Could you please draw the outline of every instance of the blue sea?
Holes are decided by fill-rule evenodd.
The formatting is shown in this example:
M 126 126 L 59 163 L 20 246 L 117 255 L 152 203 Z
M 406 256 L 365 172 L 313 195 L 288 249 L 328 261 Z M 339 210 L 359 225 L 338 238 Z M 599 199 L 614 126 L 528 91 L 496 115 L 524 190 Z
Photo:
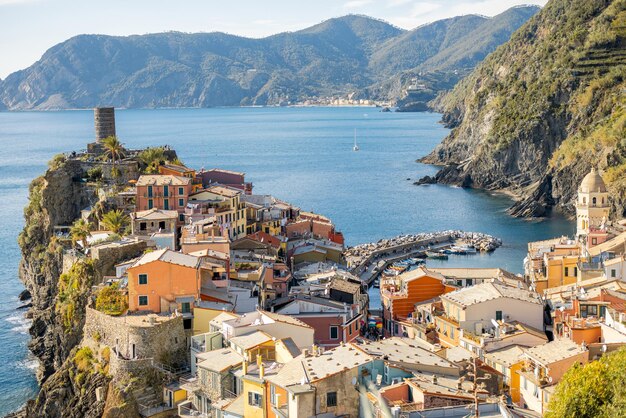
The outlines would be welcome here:
M 416 159 L 428 153 L 444 138 L 448 131 L 439 124 L 440 115 L 433 113 L 383 113 L 374 108 L 233 108 L 158 110 L 117 110 L 117 135 L 129 149 L 166 144 L 176 149 L 182 161 L 195 169 L 217 167 L 245 172 L 247 180 L 254 182 L 254 193 L 272 194 L 305 209 L 330 216 L 351 246 L 401 234 L 452 229 L 485 232 L 502 238 L 504 245 L 492 254 L 454 257 L 444 264 L 450 266 L 501 267 L 516 273 L 521 273 L 527 242 L 573 232 L 573 223 L 557 218 L 541 222 L 532 222 L 509 217 L 505 212 L 511 201 L 505 196 L 439 185 L 413 186 L 415 179 L 436 173 L 436 168 L 416 163 Z M 29 181 L 44 172 L 48 160 L 57 153 L 83 149 L 94 139 L 93 115 L 90 111 L 0 113 L 0 190 L 5 197 L 0 209 L 2 224 L 0 231 L 0 275 L 3 290 L 0 297 L 0 416 L 17 408 L 36 393 L 37 387 L 34 374 L 37 363 L 28 353 L 28 323 L 23 317 L 23 311 L 16 311 L 18 294 L 23 288 L 17 275 L 20 256 L 16 238 L 23 225 L 22 210 L 26 203 Z M 360 151 L 352 151 L 355 128 Z

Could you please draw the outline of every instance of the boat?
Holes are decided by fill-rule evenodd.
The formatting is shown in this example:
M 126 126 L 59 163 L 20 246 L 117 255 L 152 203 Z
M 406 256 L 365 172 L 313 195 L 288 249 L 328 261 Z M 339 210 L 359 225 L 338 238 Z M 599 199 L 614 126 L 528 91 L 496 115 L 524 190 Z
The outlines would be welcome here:
M 468 254 L 472 254 L 476 253 L 476 249 L 473 246 L 465 244 L 463 245 L 456 245 L 451 247 L 450 250 L 452 253 L 457 254 L 463 255 Z
M 428 251 L 426 251 L 426 254 L 428 258 L 435 259 L 446 260 L 448 259 L 448 255 L 440 252 Z
M 354 142 L 353 151 L 359 151 L 359 148 L 357 144 L 356 131 L 356 127 L 354 130 Z

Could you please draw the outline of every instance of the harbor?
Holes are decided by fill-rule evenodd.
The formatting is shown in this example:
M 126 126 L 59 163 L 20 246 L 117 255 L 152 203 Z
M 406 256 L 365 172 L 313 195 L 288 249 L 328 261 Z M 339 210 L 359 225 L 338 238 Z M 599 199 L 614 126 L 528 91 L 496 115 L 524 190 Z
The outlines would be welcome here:
M 502 240 L 487 234 L 454 230 L 438 232 L 401 235 L 393 238 L 380 240 L 375 243 L 367 243 L 348 248 L 345 253 L 345 258 L 350 272 L 360 277 L 363 282 L 369 285 L 373 285 L 381 274 L 398 274 L 412 266 L 423 263 L 425 258 L 438 259 L 447 258 L 449 254 L 467 255 L 479 252 L 490 252 L 502 245 Z

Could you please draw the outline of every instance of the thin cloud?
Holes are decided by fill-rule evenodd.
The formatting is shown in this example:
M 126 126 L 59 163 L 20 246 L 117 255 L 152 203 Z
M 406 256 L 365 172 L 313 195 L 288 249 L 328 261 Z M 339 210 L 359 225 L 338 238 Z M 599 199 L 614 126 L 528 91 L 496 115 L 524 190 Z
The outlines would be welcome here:
M 373 3 L 373 0 L 353 0 L 344 4 L 343 7 L 345 9 L 357 9 L 362 7 Z

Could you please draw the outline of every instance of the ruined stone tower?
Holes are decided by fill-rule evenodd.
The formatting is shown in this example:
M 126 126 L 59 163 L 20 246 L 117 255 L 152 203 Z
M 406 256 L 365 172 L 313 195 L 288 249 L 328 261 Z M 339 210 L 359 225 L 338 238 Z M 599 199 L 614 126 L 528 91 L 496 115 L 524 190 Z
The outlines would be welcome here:
M 100 142 L 104 139 L 111 136 L 116 136 L 115 121 L 115 111 L 113 107 L 100 107 L 94 109 L 94 117 L 96 138 L 96 142 Z
M 110 136 L 116 136 L 115 121 L 115 111 L 113 107 L 99 107 L 94 109 L 94 121 L 96 141 L 88 144 L 87 149 L 89 153 L 99 155 L 103 153 L 104 149 L 101 141 Z

